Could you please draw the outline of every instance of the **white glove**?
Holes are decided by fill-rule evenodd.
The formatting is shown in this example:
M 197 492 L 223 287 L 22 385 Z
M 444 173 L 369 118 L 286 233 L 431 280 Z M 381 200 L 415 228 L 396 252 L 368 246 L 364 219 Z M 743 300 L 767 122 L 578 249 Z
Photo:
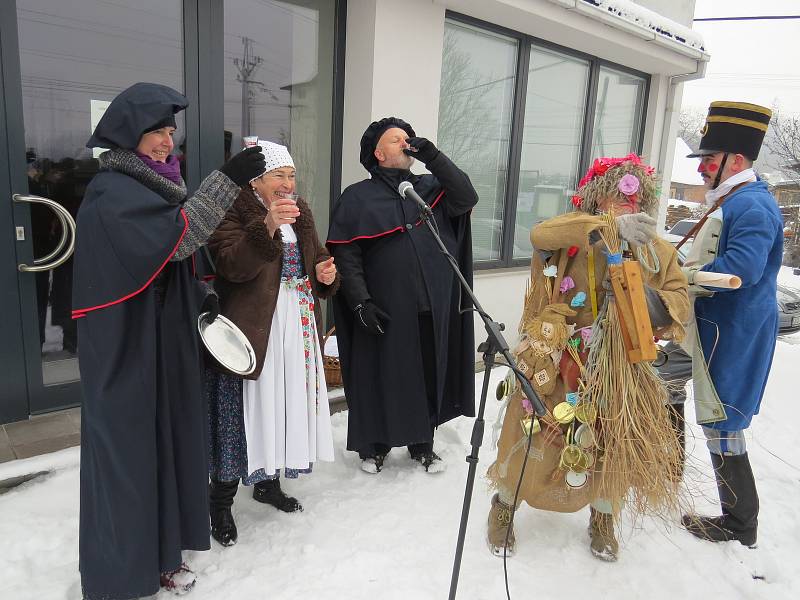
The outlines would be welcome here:
M 657 237 L 656 227 L 657 221 L 653 218 L 645 213 L 639 213 L 627 214 L 621 215 L 615 218 L 620 237 L 632 244 L 643 245 Z

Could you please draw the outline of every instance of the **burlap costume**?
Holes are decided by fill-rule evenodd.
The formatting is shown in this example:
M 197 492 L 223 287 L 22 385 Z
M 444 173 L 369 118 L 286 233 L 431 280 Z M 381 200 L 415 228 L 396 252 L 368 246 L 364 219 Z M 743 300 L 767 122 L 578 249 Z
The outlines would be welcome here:
M 565 481 L 565 471 L 559 468 L 560 451 L 564 446 L 564 437 L 559 426 L 551 419 L 554 406 L 564 401 L 567 390 L 563 376 L 559 372 L 552 393 L 541 395 L 549 414 L 541 419 L 542 431 L 534 435 L 519 495 L 519 502 L 524 501 L 535 508 L 560 512 L 575 512 L 596 499 L 599 479 L 594 470 L 600 468 L 601 460 L 590 469 L 587 484 L 579 489 L 570 488 Z M 558 265 L 558 275 L 551 284 L 557 291 L 563 276 L 568 275 L 573 279 L 575 286 L 564 293 L 556 293 L 556 302 L 570 304 L 575 295 L 582 292 L 587 296 L 584 305 L 571 307 L 577 314 L 566 319 L 578 329 L 591 325 L 594 319 L 591 307 L 588 270 L 589 234 L 600 227 L 601 217 L 577 211 L 547 220 L 534 227 L 531 233 L 532 243 L 537 250 L 554 252 L 547 264 Z M 689 305 L 685 278 L 680 269 L 674 247 L 657 238 L 652 244 L 660 266 L 657 273 L 642 269 L 643 278 L 647 285 L 657 291 L 673 320 L 672 325 L 654 332 L 659 338 L 680 340 L 685 332 L 682 325 L 688 317 Z M 520 420 L 527 415 L 522 403 L 522 394 L 518 389 L 509 400 L 500 436 L 496 462 L 489 468 L 488 476 L 494 485 L 513 495 L 518 481 L 527 442 Z M 521 330 L 551 302 L 542 272 L 547 265 L 535 251 L 531 267 L 531 290 L 523 314 Z M 603 253 L 603 244 L 599 242 L 593 245 L 596 289 L 598 306 L 603 306 L 605 292 L 602 283 L 606 276 L 606 263 Z M 566 365 L 571 360 L 565 352 L 560 363 L 562 374 Z M 568 248 L 577 246 L 577 253 L 569 258 Z M 532 369 L 526 374 L 531 379 L 534 375 Z M 586 353 L 581 353 L 582 360 L 586 361 Z

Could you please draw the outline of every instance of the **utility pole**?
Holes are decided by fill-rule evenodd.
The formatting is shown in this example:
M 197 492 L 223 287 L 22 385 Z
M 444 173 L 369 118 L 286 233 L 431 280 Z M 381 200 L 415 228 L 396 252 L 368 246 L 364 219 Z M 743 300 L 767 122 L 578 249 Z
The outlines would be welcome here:
M 263 61 L 262 57 L 254 55 L 252 50 L 253 40 L 248 37 L 241 37 L 244 47 L 242 59 L 234 58 L 233 62 L 238 71 L 237 80 L 242 83 L 242 115 L 241 124 L 243 137 L 251 134 L 252 101 L 254 100 L 254 95 L 250 87 L 252 83 L 263 86 L 263 83 L 253 80 L 252 76 Z

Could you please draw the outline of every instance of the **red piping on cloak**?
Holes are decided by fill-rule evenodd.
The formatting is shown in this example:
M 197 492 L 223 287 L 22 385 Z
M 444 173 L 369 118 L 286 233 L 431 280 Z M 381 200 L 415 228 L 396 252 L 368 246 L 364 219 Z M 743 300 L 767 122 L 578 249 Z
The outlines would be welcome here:
M 377 234 L 369 235 L 357 236 L 348 240 L 327 240 L 325 244 L 346 244 L 361 239 L 372 239 L 388 235 L 400 231 L 404 231 L 407 229 L 402 225 L 395 228 Z M 432 210 L 446 192 L 443 189 L 434 200 L 430 206 Z M 414 225 L 419 225 L 422 221 L 420 218 Z
M 134 297 L 146 289 L 166 266 L 177 251 L 188 229 L 189 224 L 187 216 L 183 208 L 180 213 L 184 220 L 184 228 L 177 242 L 172 250 L 156 271 L 141 288 L 116 300 L 92 307 L 72 310 L 72 319 L 77 319 L 85 317 L 89 312 L 106 308 L 126 301 Z

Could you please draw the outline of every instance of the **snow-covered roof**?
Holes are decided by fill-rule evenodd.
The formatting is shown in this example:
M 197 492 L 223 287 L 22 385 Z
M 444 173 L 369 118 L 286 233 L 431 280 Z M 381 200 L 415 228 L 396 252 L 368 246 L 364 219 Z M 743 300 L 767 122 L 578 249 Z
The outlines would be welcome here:
M 630 0 L 549 0 L 554 3 L 606 22 L 607 24 L 627 30 L 632 33 L 659 43 L 679 49 L 683 49 L 695 58 L 706 61 L 710 58 L 705 50 L 703 37 L 697 32 L 663 15 L 639 5 Z
M 686 158 L 692 152 L 688 145 L 681 137 L 676 138 L 671 178 L 671 182 L 687 185 L 703 185 L 703 179 L 697 171 L 700 160 L 699 158 Z
M 705 51 L 703 38 L 697 32 L 674 21 L 656 12 L 636 4 L 631 0 L 582 0 L 585 2 L 604 9 L 632 23 L 643 26 L 659 34 L 701 51 Z

